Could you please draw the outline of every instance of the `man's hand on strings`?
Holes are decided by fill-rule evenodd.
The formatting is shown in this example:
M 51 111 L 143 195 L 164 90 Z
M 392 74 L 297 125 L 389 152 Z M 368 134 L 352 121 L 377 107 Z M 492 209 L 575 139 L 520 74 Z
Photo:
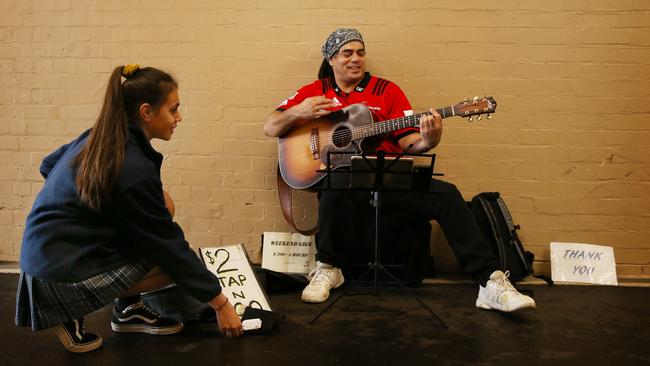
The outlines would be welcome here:
M 439 113 L 435 109 L 431 108 L 430 110 L 431 114 L 423 115 L 420 119 L 420 133 L 422 141 L 422 148 L 425 150 L 429 150 L 437 146 L 441 139 L 442 131 L 442 119 Z

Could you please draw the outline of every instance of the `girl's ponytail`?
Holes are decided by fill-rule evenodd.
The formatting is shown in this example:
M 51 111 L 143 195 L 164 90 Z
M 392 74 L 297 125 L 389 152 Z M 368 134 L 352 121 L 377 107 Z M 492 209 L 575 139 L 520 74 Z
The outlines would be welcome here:
M 101 111 L 97 120 L 91 131 L 86 144 L 74 161 L 77 166 L 77 172 L 76 183 L 82 203 L 93 211 L 99 211 L 103 204 L 109 200 L 111 191 L 124 160 L 124 153 L 127 136 L 128 119 L 125 109 L 121 81 L 124 65 L 114 69 L 110 77 Z

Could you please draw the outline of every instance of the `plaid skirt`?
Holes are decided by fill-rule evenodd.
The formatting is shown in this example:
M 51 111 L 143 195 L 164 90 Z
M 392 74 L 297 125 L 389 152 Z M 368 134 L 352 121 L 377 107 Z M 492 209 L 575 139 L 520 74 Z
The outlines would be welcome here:
M 154 266 L 145 260 L 140 260 L 100 274 L 79 282 L 57 282 L 40 279 L 22 271 L 19 279 L 16 300 L 16 325 L 20 327 L 31 327 L 33 331 L 43 330 L 84 316 L 108 304 L 143 278 Z

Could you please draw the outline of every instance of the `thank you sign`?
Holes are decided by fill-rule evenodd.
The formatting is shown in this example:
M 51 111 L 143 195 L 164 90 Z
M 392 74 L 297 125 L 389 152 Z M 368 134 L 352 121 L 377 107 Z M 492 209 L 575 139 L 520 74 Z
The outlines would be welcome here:
M 588 244 L 574 243 L 553 242 L 550 244 L 551 252 L 551 261 L 552 277 L 553 281 L 568 282 L 576 282 L 609 285 L 617 285 L 617 279 L 615 261 L 613 247 Z
M 255 276 L 244 248 L 242 244 L 208 248 L 199 248 L 200 257 L 208 269 L 215 274 L 218 278 L 224 294 L 234 306 L 237 313 L 241 316 L 247 306 L 271 311 L 268 301 Z

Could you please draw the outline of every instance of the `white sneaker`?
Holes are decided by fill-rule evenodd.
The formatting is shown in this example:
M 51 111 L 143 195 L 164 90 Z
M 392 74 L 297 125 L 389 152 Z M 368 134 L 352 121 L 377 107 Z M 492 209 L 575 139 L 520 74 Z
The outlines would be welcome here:
M 321 262 L 317 262 L 317 266 L 313 269 L 309 275 L 311 279 L 310 283 L 306 286 L 302 293 L 302 301 L 310 303 L 320 303 L 325 301 L 329 298 L 330 289 L 340 287 L 344 282 L 344 278 L 341 269 Z
M 493 309 L 505 312 L 511 312 L 528 309 L 535 309 L 536 305 L 534 299 L 528 296 L 519 293 L 509 281 L 509 271 L 504 272 L 497 270 L 492 273 L 485 287 L 479 285 L 479 290 L 478 297 L 476 301 L 476 307 L 484 309 Z

